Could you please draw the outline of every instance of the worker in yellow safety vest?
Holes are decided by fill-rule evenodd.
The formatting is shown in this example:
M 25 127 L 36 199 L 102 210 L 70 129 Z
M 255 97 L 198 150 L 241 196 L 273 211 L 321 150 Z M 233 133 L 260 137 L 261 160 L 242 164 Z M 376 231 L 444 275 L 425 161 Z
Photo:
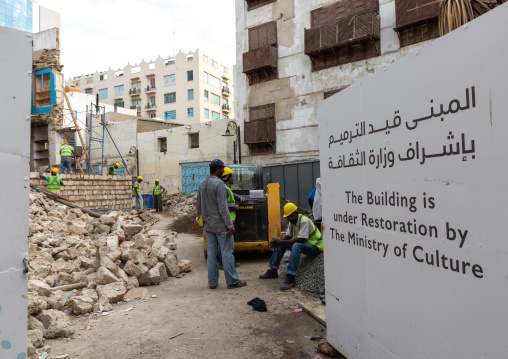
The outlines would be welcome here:
M 234 175 L 233 177 L 234 172 L 231 168 L 225 167 L 221 178 L 224 182 L 227 193 L 227 201 L 228 207 L 233 225 L 235 224 L 236 217 L 237 211 L 241 208 L 236 202 L 242 203 L 246 200 L 244 198 L 232 192 L 231 186 L 234 182 Z M 219 268 L 222 269 L 222 256 L 219 248 L 217 259 L 219 264 Z M 239 267 L 240 265 L 239 263 L 235 263 L 235 267 Z
M 109 176 L 109 175 L 113 176 L 111 175 L 116 175 L 116 168 L 117 170 L 120 166 L 120 164 L 118 163 L 115 164 L 108 167 L 107 175 Z
M 62 180 L 58 175 L 59 171 L 56 167 L 51 170 L 50 176 L 44 176 L 41 171 L 40 173 L 39 171 L 39 176 L 40 178 L 44 178 L 48 183 L 47 189 L 48 191 L 57 195 L 60 195 L 60 186 L 63 186 L 64 184 Z
M 135 199 L 135 210 L 143 210 L 143 200 L 141 194 L 141 182 L 143 181 L 143 177 L 139 175 L 136 182 L 134 182 L 132 189 L 132 194 L 134 195 Z
M 65 174 L 65 169 L 67 169 L 67 173 L 71 173 L 71 159 L 74 155 L 74 151 L 73 147 L 69 145 L 62 141 L 60 149 L 61 163 L 60 171 Z
M 260 279 L 267 279 L 278 278 L 278 268 L 286 250 L 290 250 L 291 252 L 287 269 L 285 282 L 280 287 L 281 290 L 287 290 L 293 288 L 296 284 L 295 278 L 300 259 L 302 253 L 308 256 L 315 256 L 323 252 L 323 238 L 322 234 L 315 224 L 307 217 L 297 212 L 297 206 L 292 203 L 287 203 L 284 207 L 284 217 L 288 217 L 289 225 L 285 236 L 281 239 L 271 241 L 270 244 L 275 250 L 272 255 L 268 271 L 264 274 L 259 276 Z
M 156 210 L 156 212 L 161 212 L 163 211 L 162 198 L 162 194 L 166 191 L 164 187 L 160 185 L 160 181 L 156 178 L 155 183 L 153 190 L 154 206 Z

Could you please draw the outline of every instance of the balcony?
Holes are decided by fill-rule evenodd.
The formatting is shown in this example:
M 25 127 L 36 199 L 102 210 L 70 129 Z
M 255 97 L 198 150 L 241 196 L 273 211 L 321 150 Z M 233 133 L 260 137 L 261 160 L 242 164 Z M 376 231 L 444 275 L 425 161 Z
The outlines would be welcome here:
M 221 76 L 224 81 L 229 81 L 230 79 L 228 74 L 225 73 L 224 72 Z
M 131 104 L 130 109 L 136 109 L 138 113 L 139 112 L 141 111 L 141 106 L 133 105 L 132 106 Z
M 145 107 L 145 108 L 147 112 L 156 111 L 157 107 L 157 105 L 155 104 L 147 104 Z
M 230 110 L 230 106 L 227 104 L 222 104 L 222 111 L 226 113 L 228 113 L 232 110 Z
M 225 86 L 223 86 L 222 89 L 222 94 L 224 97 L 228 97 L 230 95 L 230 91 L 229 87 Z
M 363 13 L 345 17 L 328 23 L 305 30 L 305 54 L 309 56 L 312 62 L 314 71 L 323 69 L 329 67 L 378 56 L 380 55 L 380 48 L 379 44 L 380 34 L 380 22 L 376 10 L 371 10 Z
M 252 51 L 247 52 L 243 54 L 243 71 L 249 78 L 251 84 L 267 81 L 276 78 L 277 74 L 278 52 L 277 47 L 272 46 L 265 46 Z
M 153 87 L 149 85 L 147 85 L 147 87 L 145 89 L 146 94 L 156 93 L 156 87 Z
M 141 92 L 141 89 L 136 88 L 133 88 L 129 89 L 129 95 L 134 96 L 139 96 Z

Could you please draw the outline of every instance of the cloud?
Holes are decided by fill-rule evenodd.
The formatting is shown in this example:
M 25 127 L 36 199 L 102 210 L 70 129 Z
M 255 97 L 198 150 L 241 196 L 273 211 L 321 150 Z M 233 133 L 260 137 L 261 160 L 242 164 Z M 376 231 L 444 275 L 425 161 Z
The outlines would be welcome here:
M 143 1 L 129 0 L 39 0 L 39 4 L 61 13 L 61 61 L 64 66 L 65 78 L 104 70 L 121 68 L 128 63 L 132 64 L 155 59 L 159 55 L 167 57 L 180 50 L 187 52 L 199 48 L 225 64 L 232 66 L 235 62 L 235 6 L 233 0 L 186 0 L 147 0 Z

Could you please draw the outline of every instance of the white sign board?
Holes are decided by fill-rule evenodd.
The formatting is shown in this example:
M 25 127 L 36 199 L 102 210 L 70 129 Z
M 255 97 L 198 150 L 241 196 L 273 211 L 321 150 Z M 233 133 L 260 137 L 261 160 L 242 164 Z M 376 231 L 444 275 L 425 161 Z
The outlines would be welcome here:
M 503 5 L 461 28 L 433 42 L 324 102 L 319 108 L 319 125 L 325 249 L 325 266 L 328 340 L 348 358 L 507 358 L 508 354 L 508 192 L 508 42 L 500 38 L 501 34 L 508 34 L 508 5 Z

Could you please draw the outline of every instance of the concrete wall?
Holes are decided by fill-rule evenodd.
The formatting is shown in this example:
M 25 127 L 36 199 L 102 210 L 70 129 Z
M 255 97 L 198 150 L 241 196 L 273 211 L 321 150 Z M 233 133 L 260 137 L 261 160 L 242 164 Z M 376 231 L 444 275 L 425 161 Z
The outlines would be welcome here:
M 72 175 L 62 174 L 60 176 L 65 185 L 61 187 L 61 195 L 69 199 L 78 205 L 85 208 L 98 208 L 129 209 L 132 207 L 132 181 L 130 177 L 114 176 L 84 175 L 70 174 Z M 30 184 L 46 190 L 47 186 L 47 181 L 38 177 L 38 173 L 30 173 Z
M 61 21 L 60 18 L 60 13 L 57 12 L 42 6 L 39 6 L 39 31 L 42 31 L 53 28 L 60 28 Z
M 225 132 L 229 120 L 225 119 L 164 130 L 137 134 L 139 152 L 140 174 L 144 179 L 142 189 L 143 193 L 150 193 L 153 187 L 155 179 L 159 179 L 169 193 L 180 192 L 182 187 L 180 163 L 189 163 L 210 161 L 215 158 L 220 158 L 226 163 L 233 163 L 233 145 L 234 137 L 222 136 Z M 189 135 L 199 133 L 199 148 L 190 148 Z M 159 146 L 159 138 L 166 138 L 167 144 L 167 152 L 161 152 Z
M 212 104 L 204 100 L 204 89 L 221 96 L 221 105 L 223 97 L 221 89 L 214 87 L 203 81 L 205 71 L 221 79 L 221 82 L 225 80 L 224 76 L 228 78 L 227 83 L 232 92 L 229 96 L 229 105 L 233 108 L 234 91 L 233 78 L 233 71 L 232 67 L 226 67 L 227 75 L 224 70 L 224 65 L 220 63 L 207 54 L 198 49 L 196 51 L 186 53 L 180 52 L 173 57 L 163 58 L 159 57 L 153 61 L 142 61 L 138 64 L 129 64 L 122 69 L 115 70 L 111 69 L 98 73 L 74 77 L 68 80 L 66 84 L 80 89 L 84 93 L 89 90 L 95 95 L 99 89 L 108 88 L 108 97 L 100 101 L 112 105 L 116 102 L 124 102 L 126 108 L 130 108 L 132 99 L 141 99 L 142 110 L 137 113 L 141 116 L 149 118 L 151 115 L 164 120 L 164 112 L 176 110 L 176 122 L 188 124 L 207 121 L 211 119 L 203 117 L 205 108 L 219 113 L 233 118 L 234 112 L 227 113 L 223 112 L 221 106 Z M 129 92 L 132 82 L 141 81 L 141 94 L 132 96 Z M 163 86 L 163 77 L 171 74 L 176 74 L 176 85 Z M 164 104 L 164 94 L 176 92 L 176 103 Z M 155 96 L 157 109 L 147 111 L 146 106 L 151 96 Z M 152 93 L 147 93 L 146 88 L 149 83 L 149 79 L 155 77 L 156 90 Z M 114 86 L 124 85 L 124 95 L 115 96 Z M 194 81 L 187 81 L 187 70 L 194 70 Z M 187 89 L 194 89 L 194 100 L 187 100 Z M 187 117 L 187 108 L 194 108 L 194 117 Z M 165 63 L 170 59 L 174 59 L 174 63 L 166 65 Z M 132 73 L 133 68 L 139 67 L 140 72 Z M 108 79 L 100 80 L 100 75 L 106 75 Z M 217 62 L 217 68 L 212 65 L 213 61 Z M 204 61 L 205 57 L 208 61 Z
M 244 145 L 242 150 L 245 162 L 269 165 L 301 161 L 309 159 L 318 159 L 317 107 L 324 100 L 324 92 L 344 88 L 423 46 L 425 42 L 406 47 L 400 48 L 398 37 L 393 29 L 396 21 L 394 0 L 380 0 L 379 12 L 381 19 L 381 56 L 313 72 L 310 58 L 304 54 L 304 28 L 310 28 L 310 12 L 315 9 L 335 2 L 335 0 L 280 0 L 247 12 L 246 0 L 236 0 L 237 48 L 237 64 L 235 90 L 235 119 L 249 119 L 249 107 L 275 102 L 277 135 L 276 140 L 277 154 L 250 156 L 248 146 Z M 278 79 L 249 86 L 247 77 L 243 72 L 243 53 L 248 52 L 248 28 L 270 21 L 277 21 L 278 45 Z
M 0 209 L 0 226 L 2 233 L 0 240 L 0 326 L 1 339 L 0 358 L 26 358 L 27 344 L 27 277 L 24 273 L 23 259 L 28 257 L 28 233 L 29 215 L 28 211 L 29 197 L 30 120 L 31 100 L 32 34 L 0 26 L 0 42 L 3 48 L 8 50 L 9 56 L 0 56 L 0 75 L 4 83 L 9 85 L 0 87 L 0 104 L 2 111 L 0 118 L 0 166 L 8 172 L 9 186 L 3 191 Z

